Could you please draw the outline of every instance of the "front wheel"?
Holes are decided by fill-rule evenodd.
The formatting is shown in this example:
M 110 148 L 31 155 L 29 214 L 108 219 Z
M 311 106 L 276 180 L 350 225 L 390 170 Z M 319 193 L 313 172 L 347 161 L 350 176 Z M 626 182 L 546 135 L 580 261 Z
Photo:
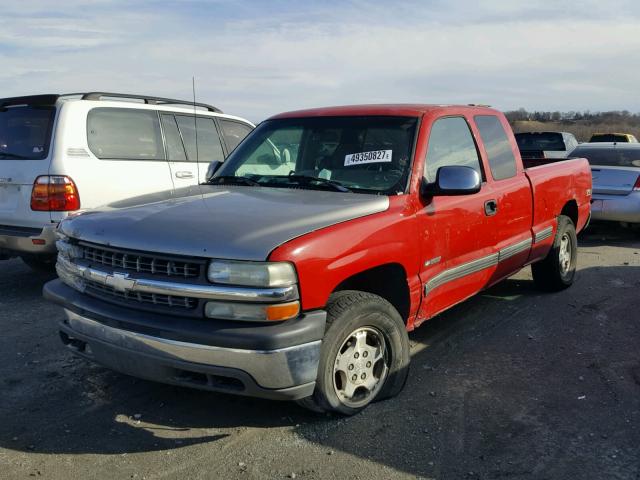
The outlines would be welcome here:
M 531 265 L 533 279 L 537 287 L 543 290 L 550 291 L 559 291 L 571 286 L 575 278 L 577 261 L 577 239 L 575 227 L 571 219 L 561 214 L 558 218 L 558 225 L 556 234 L 552 247 L 547 256 L 542 260 Z
M 341 291 L 332 297 L 327 308 L 327 329 L 323 339 L 316 386 L 313 396 L 299 401 L 300 405 L 315 411 L 331 411 L 347 415 L 356 414 L 374 401 L 395 396 L 402 390 L 408 374 L 409 358 L 409 343 L 405 325 L 396 309 L 388 302 L 377 295 L 356 291 Z

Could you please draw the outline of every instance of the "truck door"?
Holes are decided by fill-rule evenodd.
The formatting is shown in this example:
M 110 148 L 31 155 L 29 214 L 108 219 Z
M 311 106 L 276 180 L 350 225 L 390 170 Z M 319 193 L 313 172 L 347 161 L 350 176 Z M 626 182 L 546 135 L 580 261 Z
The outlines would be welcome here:
M 419 319 L 426 319 L 476 293 L 484 287 L 496 268 L 497 256 L 494 246 L 494 221 L 491 211 L 494 194 L 489 184 L 483 181 L 480 192 L 474 194 L 457 196 L 435 196 L 423 200 L 426 204 L 418 214 L 422 239 L 421 279 L 423 284 L 423 299 L 419 315 Z M 437 171 L 441 166 L 458 165 L 471 167 L 479 172 L 482 178 L 486 178 L 478 150 L 467 119 L 462 116 L 451 116 L 435 119 L 430 132 L 424 170 L 425 181 L 429 183 L 435 182 Z
M 533 210 L 531 188 L 522 168 L 517 167 L 515 147 L 509 140 L 506 129 L 511 128 L 495 115 L 476 115 L 474 120 L 480 136 L 484 155 L 491 179 L 491 186 L 494 193 L 495 209 L 490 220 L 492 225 L 491 232 L 498 256 L 498 265 L 490 281 L 491 284 L 519 270 L 527 261 L 532 244 L 531 230 Z

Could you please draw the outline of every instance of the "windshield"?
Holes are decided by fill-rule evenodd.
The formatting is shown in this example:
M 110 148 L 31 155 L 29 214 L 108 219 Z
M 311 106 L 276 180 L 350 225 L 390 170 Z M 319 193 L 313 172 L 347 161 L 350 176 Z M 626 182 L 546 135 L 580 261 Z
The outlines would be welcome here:
M 592 148 L 579 146 L 571 152 L 571 157 L 583 157 L 587 159 L 591 165 L 608 166 L 640 167 L 640 148 L 617 147 L 605 148 Z
M 0 108 L 0 160 L 27 160 L 44 159 L 48 154 L 52 125 L 55 111 L 54 107 L 19 106 Z
M 562 134 L 554 132 L 532 132 L 530 133 L 519 133 L 515 135 L 518 146 L 520 150 L 564 151 L 566 148 Z
M 405 191 L 409 176 L 412 153 L 418 119 L 414 117 L 322 117 L 295 119 L 278 119 L 264 122 L 235 150 L 217 173 L 215 177 L 241 177 L 248 178 L 262 186 L 294 188 L 328 188 L 338 185 L 355 192 L 393 194 Z M 315 178 L 318 182 L 308 181 Z

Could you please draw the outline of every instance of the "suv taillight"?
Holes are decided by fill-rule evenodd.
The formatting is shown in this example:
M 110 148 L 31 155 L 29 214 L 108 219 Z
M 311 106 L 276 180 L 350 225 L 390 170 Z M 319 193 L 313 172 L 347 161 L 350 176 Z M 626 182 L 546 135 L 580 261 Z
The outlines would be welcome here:
M 634 191 L 640 191 L 640 175 L 639 175 L 634 185 L 633 190 Z
M 34 183 L 31 196 L 31 209 L 35 211 L 72 211 L 80 209 L 80 200 L 78 191 L 72 179 L 66 176 L 46 175 L 37 177 Z

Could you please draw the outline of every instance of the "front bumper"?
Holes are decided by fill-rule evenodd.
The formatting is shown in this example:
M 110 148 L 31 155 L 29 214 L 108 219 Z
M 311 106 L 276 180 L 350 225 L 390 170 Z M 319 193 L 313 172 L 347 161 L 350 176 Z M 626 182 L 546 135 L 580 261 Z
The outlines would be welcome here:
M 640 223 L 640 191 L 634 191 L 627 195 L 617 195 L 593 194 L 592 202 L 591 206 L 592 218 L 594 220 L 615 221 L 633 223 Z
M 273 399 L 292 400 L 307 397 L 313 393 L 320 354 L 320 349 L 326 318 L 325 311 L 310 312 L 297 319 L 271 325 L 261 325 L 205 319 L 186 319 L 136 311 L 109 304 L 82 294 L 65 285 L 59 280 L 53 280 L 44 286 L 44 297 L 64 306 L 66 319 L 59 325 L 62 341 L 72 352 L 120 372 L 155 381 L 197 388 Z
M 56 253 L 56 244 L 55 225 L 45 227 L 41 229 L 37 228 L 29 228 L 0 225 L 0 254 L 4 254 L 12 256 L 17 255 L 47 255 Z

